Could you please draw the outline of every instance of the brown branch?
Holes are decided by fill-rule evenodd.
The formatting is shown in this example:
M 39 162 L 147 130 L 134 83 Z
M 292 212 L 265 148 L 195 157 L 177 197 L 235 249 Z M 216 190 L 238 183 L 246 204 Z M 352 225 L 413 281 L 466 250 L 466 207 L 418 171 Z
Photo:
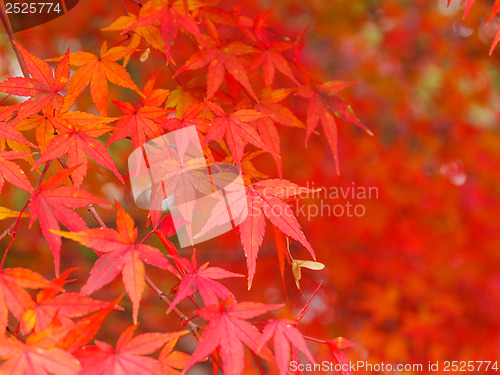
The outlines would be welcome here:
M 126 16 L 130 15 L 129 14 L 127 10 L 125 5 L 124 0 L 120 0 L 120 2 Z
M 140 7 L 144 6 L 143 5 L 142 3 L 137 0 L 129 0 L 132 2 L 136 4 Z
M 16 40 L 13 31 L 6 13 L 3 4 L 0 4 L 0 18 L 7 34 L 8 35 L 20 66 L 24 76 L 27 78 L 29 78 L 28 70 L 23 58 L 18 48 L 14 43 Z

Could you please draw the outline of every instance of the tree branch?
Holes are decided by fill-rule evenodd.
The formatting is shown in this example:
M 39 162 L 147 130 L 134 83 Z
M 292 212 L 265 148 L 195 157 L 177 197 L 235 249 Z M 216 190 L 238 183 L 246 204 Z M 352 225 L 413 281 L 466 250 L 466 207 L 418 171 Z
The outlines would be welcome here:
M 20 52 L 14 43 L 16 40 L 11 26 L 7 15 L 4 8 L 4 4 L 0 4 L 0 18 L 7 34 L 8 35 L 20 66 L 24 76 L 29 79 L 29 74 L 26 65 L 22 56 Z

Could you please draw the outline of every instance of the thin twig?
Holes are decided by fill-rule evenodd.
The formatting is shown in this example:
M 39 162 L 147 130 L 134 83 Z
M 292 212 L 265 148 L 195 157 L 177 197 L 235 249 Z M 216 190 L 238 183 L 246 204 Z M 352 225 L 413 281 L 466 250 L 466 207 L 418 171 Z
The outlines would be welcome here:
M 129 14 L 127 10 L 125 5 L 124 0 L 120 0 L 120 2 L 125 14 L 126 15 L 128 16 Z
M 265 375 L 265 373 L 257 356 L 254 352 L 253 350 L 250 350 L 253 357 L 262 375 Z
M 39 179 L 35 188 L 36 191 L 38 191 L 43 180 L 46 174 L 51 163 L 51 160 L 50 160 L 46 162 Z
M 172 67 L 171 68 L 170 62 L 167 62 L 167 65 L 172 74 L 172 76 L 181 88 L 182 87 L 183 87 L 182 83 L 180 81 L 176 75 L 175 77 L 176 71 L 175 73 Z
M 136 0 L 129 0 L 134 3 L 140 7 L 144 6 L 143 5 L 142 3 Z
M 10 231 L 8 232 L 10 233 L 12 238 L 4 252 L 0 265 L 0 269 L 2 269 L 7 255 L 9 251 L 9 250 L 14 242 L 16 237 L 16 234 L 19 222 L 24 212 L 30 204 L 30 200 L 28 200 L 28 201 L 23 208 L 18 216 L 16 221 L 15 221 L 13 226 L 10 227 L 14 228 Z

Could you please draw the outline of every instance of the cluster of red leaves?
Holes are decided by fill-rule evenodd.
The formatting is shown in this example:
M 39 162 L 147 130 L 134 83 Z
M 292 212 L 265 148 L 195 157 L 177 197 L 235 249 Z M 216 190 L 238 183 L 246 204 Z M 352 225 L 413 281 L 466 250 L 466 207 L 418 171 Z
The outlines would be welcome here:
M 274 21 L 287 24 L 290 31 L 300 29 L 308 19 L 315 19 L 309 30 L 308 46 L 321 46 L 320 50 L 306 47 L 305 55 L 323 68 L 361 82 L 347 93 L 348 100 L 367 121 L 377 137 L 364 137 L 349 128 L 341 128 L 339 150 L 342 162 L 342 173 L 334 185 L 344 187 L 359 186 L 378 187 L 378 197 L 367 200 L 340 199 L 334 203 L 362 203 L 367 210 L 363 218 L 317 217 L 302 225 L 314 246 L 315 254 L 333 253 L 331 259 L 323 261 L 329 271 L 330 294 L 321 289 L 320 296 L 335 303 L 334 310 L 318 308 L 317 318 L 301 326 L 314 336 L 327 329 L 342 330 L 344 335 L 356 342 L 356 348 L 350 351 L 350 359 L 365 359 L 373 363 L 402 361 L 414 363 L 447 358 L 496 358 L 500 340 L 500 324 L 493 307 L 500 303 L 498 263 L 499 233 L 495 218 L 500 206 L 498 169 L 500 165 L 498 122 L 499 118 L 497 74 L 499 59 L 498 49 L 489 57 L 488 51 L 497 29 L 498 15 L 485 29 L 483 25 L 493 1 L 475 1 L 465 20 L 461 20 L 467 1 L 454 0 L 447 9 L 447 1 L 416 1 L 409 3 L 392 0 L 363 5 L 346 0 L 317 3 L 288 0 L 280 4 Z M 315 181 L 315 186 L 330 186 L 334 171 L 322 168 L 329 156 L 313 136 L 311 152 L 318 166 L 292 173 L 295 182 Z M 292 165 L 300 161 L 300 156 L 287 161 Z M 301 16 L 304 20 L 301 25 L 294 21 Z M 302 143 L 299 139 L 290 146 L 297 147 Z M 305 281 L 302 288 L 315 287 Z
M 46 62 L 15 43 L 30 76 L 10 78 L 0 83 L 0 92 L 29 98 L 21 103 L 0 107 L 0 190 L 4 180 L 27 192 L 30 197 L 20 214 L 2 207 L 1 218 L 18 217 L 12 227 L 13 237 L 5 251 L 2 265 L 28 210 L 30 228 L 37 219 L 54 258 L 55 278 L 51 281 L 26 268 L 4 268 L 0 285 L 0 328 L 4 334 L 0 342 L 1 372 L 51 374 L 178 373 L 211 356 L 215 367 L 222 366 L 223 374 L 238 375 L 244 372 L 244 345 L 256 356 L 275 366 L 282 375 L 287 373 L 290 358 L 299 361 L 298 350 L 313 364 L 314 359 L 302 334 L 296 327 L 311 301 L 297 319 L 270 319 L 259 328 L 248 320 L 282 307 L 251 302 L 237 302 L 233 293 L 217 280 L 242 276 L 218 267 L 198 266 L 194 253 L 191 261 L 180 256 L 173 243 L 166 239 L 174 234 L 168 216 L 161 219 L 157 213 L 149 213 L 153 227 L 150 233 L 158 236 L 164 247 L 163 251 L 145 243 L 149 234 L 138 243 L 138 230 L 131 216 L 116 202 L 116 230 L 104 227 L 91 229 L 75 209 L 95 204 L 107 206 L 111 203 L 92 194 L 84 186 L 89 173 L 108 176 L 88 160 L 112 172 L 121 183 L 125 181 L 113 160 L 110 148 L 121 139 L 130 138 L 129 151 L 173 129 L 196 125 L 208 160 L 234 163 L 241 168 L 247 191 L 249 210 L 260 214 L 249 216 L 238 229 L 248 268 L 248 287 L 252 285 L 267 219 L 274 230 L 281 273 L 283 278 L 287 262 L 299 282 L 301 267 L 323 268 L 318 262 L 293 260 L 290 250 L 284 244 L 283 235 L 300 242 L 314 258 L 314 253 L 288 203 L 295 195 L 308 190 L 284 179 L 267 179 L 249 160 L 265 151 L 276 160 L 278 175 L 282 177 L 279 126 L 304 128 L 306 142 L 319 124 L 338 166 L 336 117 L 340 117 L 366 130 L 347 104 L 336 95 L 351 82 L 319 82 L 313 79 L 299 61 L 302 44 L 299 37 L 295 43 L 273 31 L 266 24 L 269 12 L 250 18 L 242 14 L 239 6 L 226 11 L 215 1 L 149 0 L 142 5 L 137 15 L 129 13 L 116 19 L 108 28 L 129 36 L 129 46 L 102 44 L 99 54 L 67 51 L 63 56 L 46 60 L 57 62 L 54 71 Z M 193 317 L 207 321 L 192 356 L 173 351 L 178 338 L 188 332 L 134 334 L 140 312 L 140 304 L 146 283 L 152 284 L 145 272 L 145 263 L 180 280 L 167 312 L 175 311 L 179 302 L 199 293 L 204 306 L 193 309 Z M 114 280 L 120 274 L 132 305 L 133 325 L 122 333 L 115 347 L 94 338 L 106 315 L 118 307 L 118 301 L 104 302 L 88 297 Z M 70 239 L 92 249 L 99 257 L 80 293 L 65 292 L 69 270 L 60 274 L 61 237 Z M 151 47 L 162 54 L 168 67 L 180 66 L 172 77 L 179 84 L 170 90 L 154 87 L 158 76 L 166 74 L 167 67 L 150 76 L 141 91 L 125 67 L 140 54 L 140 62 L 147 64 Z M 140 104 L 122 100 L 111 101 L 123 113 L 118 117 L 108 117 L 109 83 L 136 92 Z M 185 61 L 174 61 L 174 49 L 181 33 L 193 51 Z M 92 102 L 100 115 L 76 110 L 89 85 Z M 340 354 L 340 341 L 311 340 L 328 346 L 336 360 L 346 361 Z M 29 176 L 17 163 L 22 158 L 32 166 Z M 306 107 L 307 115 L 302 120 L 294 106 Z M 17 321 L 18 327 L 9 326 L 8 311 Z M 158 359 L 147 355 L 163 347 Z M 40 290 L 33 297 L 26 289 Z M 273 350 L 267 345 L 273 336 Z

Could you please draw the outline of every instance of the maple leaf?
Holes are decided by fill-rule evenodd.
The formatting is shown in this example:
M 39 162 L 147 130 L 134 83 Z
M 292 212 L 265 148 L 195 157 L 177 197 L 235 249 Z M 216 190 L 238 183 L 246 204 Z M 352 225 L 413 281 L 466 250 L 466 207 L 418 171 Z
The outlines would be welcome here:
M 45 115 L 53 127 L 58 132 L 56 136 L 52 138 L 46 150 L 35 163 L 32 167 L 32 171 L 47 161 L 62 157 L 64 155 L 68 155 L 68 167 L 75 167 L 72 172 L 71 175 L 75 187 L 80 187 L 87 172 L 88 163 L 87 156 L 114 173 L 117 178 L 124 184 L 124 181 L 115 166 L 114 162 L 106 149 L 96 138 L 114 129 L 106 124 L 116 120 L 113 118 L 106 118 L 83 112 L 74 111 L 60 114 L 57 116 Z
M 174 348 L 179 338 L 175 338 L 166 344 L 160 353 L 159 360 L 163 369 L 162 374 L 169 375 L 180 375 L 182 372 L 175 369 L 183 369 L 189 361 L 191 357 L 189 354 L 183 352 L 173 351 Z
M 92 99 L 98 111 L 105 117 L 107 113 L 108 101 L 108 81 L 116 85 L 136 91 L 139 95 L 143 96 L 142 92 L 138 88 L 124 67 L 116 62 L 134 52 L 134 50 L 127 47 L 119 46 L 113 47 L 108 50 L 106 41 L 101 45 L 100 55 L 98 56 L 88 52 L 78 52 L 69 54 L 69 64 L 80 67 L 72 76 L 68 86 L 67 98 L 61 110 L 63 112 L 71 108 L 77 98 L 89 84 Z M 61 58 L 47 60 L 50 61 L 56 61 Z
M 4 335 L 8 320 L 8 310 L 20 321 L 25 311 L 30 308 L 33 304 L 32 298 L 25 288 L 38 289 L 50 286 L 50 282 L 37 273 L 24 268 L 8 268 L 0 271 L 0 335 Z
M 182 300 L 192 295 L 198 290 L 202 299 L 206 306 L 211 305 L 219 305 L 218 297 L 224 301 L 233 295 L 225 286 L 213 280 L 222 279 L 232 277 L 244 277 L 244 275 L 233 273 L 218 267 L 208 267 L 208 262 L 202 265 L 198 269 L 196 258 L 196 252 L 193 250 L 191 261 L 184 258 L 173 256 L 186 272 L 182 277 L 175 297 L 166 312 L 170 313 L 177 304 Z
M 88 346 L 77 352 L 76 354 L 83 364 L 83 370 L 79 375 L 95 375 L 104 374 L 108 375 L 119 374 L 123 374 L 125 369 L 127 373 L 135 374 L 154 375 L 163 373 L 162 366 L 158 360 L 145 355 L 155 351 L 169 341 L 174 340 L 188 333 L 190 331 L 184 331 L 169 333 L 145 333 L 132 337 L 138 325 L 133 325 L 125 330 L 120 336 L 114 348 L 106 342 L 95 340 L 96 346 Z
M 16 112 L 22 105 L 23 104 L 9 105 L 3 105 L 2 102 L 3 102 L 5 98 L 4 98 L 0 100 L 0 104 L 2 104 L 0 107 L 0 122 L 4 122 L 5 121 L 7 122 L 11 120 Z
M 265 43 L 260 41 L 255 44 L 259 49 L 260 53 L 253 61 L 248 70 L 253 70 L 262 65 L 265 86 L 270 88 L 274 80 L 275 73 L 275 69 L 277 69 L 286 76 L 292 80 L 295 84 L 300 85 L 293 74 L 288 62 L 281 52 L 291 49 L 295 45 L 292 43 L 284 41 L 280 41 L 273 43 Z
M 72 353 L 81 348 L 92 340 L 97 333 L 103 322 L 105 317 L 110 313 L 112 309 L 122 309 L 118 305 L 122 297 L 122 295 L 109 304 L 105 308 L 91 315 L 82 318 L 70 327 L 63 339 L 59 340 L 56 346 L 71 353 Z
M 0 367 L 0 372 L 6 374 L 33 375 L 31 374 L 50 375 L 75 375 L 80 373 L 81 366 L 78 360 L 71 354 L 61 349 L 56 347 L 52 340 L 44 340 L 48 334 L 43 332 L 29 336 L 24 343 L 14 338 L 0 337 L 0 357 L 5 360 Z
M 14 151 L 0 151 L 0 191 L 1 193 L 4 183 L 4 179 L 16 186 L 22 189 L 27 191 L 31 191 L 32 187 L 30 183 L 23 170 L 14 162 L 9 160 L 18 159 L 31 155 L 24 153 L 18 153 Z
M 277 253 L 281 277 L 283 285 L 286 292 L 285 275 L 284 277 L 285 271 L 285 258 L 290 265 L 291 263 L 290 255 L 288 249 L 288 243 L 285 243 L 285 237 L 283 233 L 276 227 L 272 226 L 273 230 L 274 240 Z
M 145 26 L 141 27 L 135 27 L 129 43 L 128 47 L 135 50 L 139 45 L 142 40 L 150 47 L 157 49 L 161 52 L 165 53 L 164 43 L 159 29 L 155 26 Z M 137 20 L 137 16 L 129 12 L 128 14 L 119 17 L 109 26 L 101 30 L 117 30 L 122 31 L 127 29 Z M 124 57 L 123 67 L 124 67 L 129 63 L 130 55 Z
M 218 104 L 211 102 L 206 103 L 215 116 L 211 123 L 202 146 L 205 146 L 209 141 L 221 139 L 225 135 L 226 141 L 234 161 L 240 168 L 243 157 L 244 146 L 247 142 L 267 151 L 272 154 L 274 152 L 266 146 L 255 129 L 248 122 L 267 116 L 254 110 L 248 109 L 241 109 L 228 115 Z
M 110 303 L 96 300 L 86 296 L 83 296 L 77 293 L 65 293 L 59 294 L 62 290 L 63 285 L 67 282 L 67 277 L 72 270 L 70 269 L 52 281 L 50 286 L 40 291 L 37 295 L 33 307 L 27 309 L 21 321 L 21 330 L 25 335 L 33 330 L 37 333 L 42 331 L 50 326 L 50 324 L 56 316 L 58 321 L 63 325 L 70 325 L 74 322 L 70 318 L 82 317 L 96 311 L 107 307 Z
M 75 231 L 71 232 L 54 231 L 54 233 L 77 242 L 105 254 L 97 260 L 92 269 L 89 278 L 80 292 L 84 295 L 89 295 L 112 281 L 121 273 L 124 285 L 133 305 L 133 321 L 137 323 L 139 305 L 145 284 L 145 271 L 144 262 L 159 268 L 164 269 L 176 274 L 178 273 L 169 263 L 164 254 L 154 247 L 143 244 L 135 244 L 138 235 L 138 231 L 131 216 L 116 202 L 117 208 L 117 230 L 105 228 L 97 228 L 79 232 Z
M 253 20 L 244 16 L 240 16 L 239 24 L 248 28 L 253 32 L 258 41 L 263 42 L 266 44 L 270 44 L 269 40 L 267 37 L 269 34 L 269 27 L 267 21 L 271 13 L 275 9 L 276 5 L 275 3 L 271 8 L 264 12 L 258 14 Z
M 185 14 L 186 10 L 184 1 L 160 0 L 150 0 L 143 5 L 139 13 L 139 18 L 122 32 L 122 34 L 134 29 L 155 24 L 160 20 L 160 27 L 161 35 L 165 43 L 165 54 L 167 64 L 170 63 L 172 46 L 178 34 L 178 27 L 180 27 L 190 34 L 194 36 L 199 43 L 208 49 L 208 46 L 202 35 L 198 25 L 193 17 Z
M 288 204 L 281 199 L 292 197 L 298 194 L 310 192 L 314 190 L 301 187 L 286 180 L 271 179 L 260 181 L 247 188 L 248 208 L 249 213 L 246 219 L 240 224 L 239 229 L 240 237 L 247 261 L 248 275 L 248 286 L 251 287 L 253 277 L 255 273 L 256 261 L 259 249 L 262 244 L 265 230 L 265 217 L 267 217 L 275 227 L 279 228 L 282 232 L 303 244 L 315 259 L 314 251 L 304 235 L 297 220 Z
M 18 119 L 14 125 L 8 123 L 13 119 L 15 114 L 22 105 L 22 104 L 17 105 L 4 105 L 0 106 L 0 151 L 4 151 L 5 147 L 6 140 L 10 145 L 9 141 L 22 144 L 26 146 L 27 144 L 31 147 L 37 147 L 23 137 L 16 125 L 19 125 L 19 121 Z M 24 150 L 20 152 L 29 152 L 27 147 L 27 151 Z M 18 150 L 11 147 L 14 151 L 20 151 Z M 0 100 L 0 104 L 4 100 Z
M 293 350 L 300 350 L 314 365 L 315 361 L 308 348 L 303 336 L 299 330 L 294 326 L 295 322 L 289 319 L 271 320 L 267 323 L 262 332 L 261 342 L 259 348 L 263 346 L 274 336 L 273 343 L 274 352 L 280 374 L 283 375 L 287 374 L 290 362 L 290 345 Z
M 280 152 L 280 139 L 276 124 L 293 127 L 305 128 L 305 126 L 293 113 L 288 107 L 279 103 L 296 90 L 292 89 L 277 89 L 273 90 L 266 86 L 259 94 L 259 100 L 255 105 L 255 109 L 259 112 L 268 114 L 270 117 L 264 117 L 256 120 L 257 130 L 263 141 L 266 146 L 273 151 L 273 157 L 278 169 L 279 177 L 282 178 L 282 170 Z
M 356 117 L 348 105 L 334 95 L 338 92 L 355 83 L 353 82 L 329 81 L 317 86 L 308 87 L 304 86 L 299 89 L 296 94 L 309 99 L 307 110 L 307 118 L 306 145 L 310 136 L 317 127 L 319 121 L 322 125 L 324 133 L 334 156 L 337 173 L 339 173 L 339 166 L 337 144 L 337 127 L 334 116 L 338 116 L 360 127 L 369 134 L 373 135 Z
M 35 56 L 14 41 L 16 46 L 20 52 L 26 65 L 27 70 L 32 78 L 24 77 L 14 77 L 0 83 L 0 92 L 4 92 L 20 96 L 29 96 L 31 98 L 24 102 L 18 111 L 16 119 L 11 124 L 40 111 L 49 105 L 58 110 L 62 107 L 64 100 L 59 93 L 66 85 L 68 81 L 70 73 L 70 68 L 68 63 L 69 57 L 69 49 L 61 60 L 57 65 L 54 72 L 46 62 Z
M 3 122 L 0 121 L 0 138 L 8 140 L 13 140 L 27 145 L 31 147 L 36 147 L 36 146 L 26 139 L 14 129 L 13 125 Z
M 148 139 L 153 139 L 162 135 L 161 119 L 169 113 L 167 110 L 157 107 L 145 106 L 134 107 L 130 102 L 112 102 L 122 111 L 123 115 L 118 122 L 109 141 L 107 142 L 106 147 L 113 143 L 126 137 L 130 134 L 132 142 L 134 148 L 137 148 L 146 143 Z
M 17 211 L 14 211 L 4 207 L 0 207 L 0 220 L 2 220 L 6 218 L 18 217 L 21 215 L 21 217 L 28 217 L 29 215 L 25 213 L 21 214 L 21 213 Z
M 190 106 L 181 114 L 177 118 L 177 112 L 176 117 L 168 118 L 163 124 L 164 127 L 170 130 L 177 130 L 185 127 L 192 126 L 196 126 L 198 132 L 206 133 L 209 127 L 210 121 L 206 118 L 201 116 L 201 114 L 206 107 L 206 102 L 201 102 Z
M 165 108 L 175 108 L 175 113 L 176 117 L 180 118 L 186 110 L 186 109 L 195 104 L 199 102 L 199 101 L 190 88 L 188 83 L 188 86 L 186 88 L 179 86 L 171 91 L 167 99 L 165 104 Z
M 207 325 L 190 360 L 182 372 L 185 373 L 196 363 L 202 360 L 213 352 L 218 348 L 220 349 L 223 365 L 223 372 L 227 375 L 238 375 L 242 374 L 244 365 L 244 345 L 266 360 L 273 360 L 267 345 L 259 349 L 262 336 L 255 326 L 245 320 L 250 319 L 275 309 L 281 308 L 283 305 L 269 305 L 258 303 L 249 302 L 233 303 L 230 298 L 227 302 L 222 302 L 219 306 L 211 305 L 198 310 L 198 315 L 208 321 Z
M 350 347 L 354 347 L 355 344 L 348 340 L 342 337 L 338 337 L 329 341 L 325 341 L 333 356 L 338 364 L 340 364 L 342 369 L 340 372 L 343 375 L 353 375 L 353 372 L 349 370 L 343 370 L 344 366 L 341 365 L 350 363 L 348 362 L 346 354 L 342 350 Z
M 74 168 L 70 168 L 59 171 L 43 182 L 41 184 L 38 190 L 31 189 L 30 218 L 30 228 L 34 222 L 38 218 L 44 236 L 48 243 L 54 257 L 55 271 L 56 275 L 59 275 L 59 266 L 61 243 L 61 236 L 53 232 L 60 229 L 59 222 L 72 231 L 81 231 L 87 229 L 87 226 L 83 220 L 72 208 L 85 207 L 92 203 L 97 203 L 109 206 L 107 202 L 94 196 L 86 191 L 81 189 L 69 186 L 60 186 L 70 175 Z
M 310 297 L 298 315 L 296 322 L 299 323 L 300 321 L 308 311 L 309 311 L 311 307 L 311 303 L 314 297 L 321 287 L 322 285 L 322 283 L 321 282 L 311 295 Z
M 306 128 L 302 121 L 296 117 L 288 107 L 280 103 L 290 95 L 296 91 L 295 89 L 271 89 L 266 87 L 259 93 L 259 100 L 255 105 L 255 109 L 260 112 L 270 115 L 270 119 L 274 122 L 281 125 L 300 128 Z
M 144 106 L 148 106 L 159 107 L 163 106 L 170 93 L 170 90 L 166 89 L 157 88 L 157 89 L 154 88 L 156 80 L 160 72 L 159 70 L 149 78 L 144 87 L 143 91 L 144 97 L 141 98 L 142 104 Z
M 224 46 L 220 46 L 213 44 L 210 49 L 199 51 L 190 57 L 183 66 L 174 74 L 174 78 L 184 71 L 201 69 L 208 64 L 207 83 L 207 99 L 212 99 L 223 81 L 225 72 L 226 72 L 247 90 L 254 100 L 258 100 L 250 84 L 245 67 L 237 56 L 248 54 L 255 52 L 254 48 L 244 43 L 243 42 L 231 42 Z
M 11 129 L 13 132 L 17 133 L 19 137 L 5 140 L 12 150 L 22 153 L 31 153 L 30 143 L 24 142 L 21 133 L 22 132 L 35 129 L 35 135 L 37 146 L 41 153 L 46 151 L 48 145 L 54 136 L 54 128 L 45 115 L 47 113 L 54 113 L 54 109 L 51 107 L 46 107 L 40 113 L 31 115 L 31 116 L 16 123 Z M 32 166 L 35 162 L 32 156 L 28 156 L 24 159 Z

